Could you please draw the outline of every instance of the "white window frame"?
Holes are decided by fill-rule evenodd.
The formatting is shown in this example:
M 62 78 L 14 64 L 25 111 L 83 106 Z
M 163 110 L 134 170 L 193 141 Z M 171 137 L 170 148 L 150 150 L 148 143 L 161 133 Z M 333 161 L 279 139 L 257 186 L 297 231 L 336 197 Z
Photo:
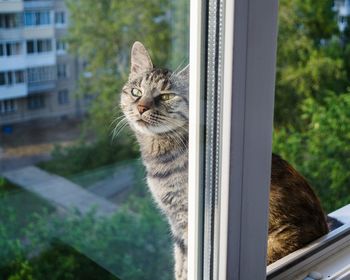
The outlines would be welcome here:
M 23 16 L 24 27 L 27 28 L 32 28 L 50 26 L 52 23 L 52 18 L 51 11 L 47 9 L 42 9 L 38 10 L 28 10 L 24 11 Z M 44 19 L 42 18 L 43 14 L 47 14 L 48 17 L 46 19 L 49 21 L 44 23 L 40 20 Z M 27 21 L 27 19 L 26 15 L 29 15 L 30 13 L 31 18 L 31 22 Z M 38 17 L 39 15 L 39 19 Z
M 275 70 L 277 31 L 277 0 L 260 1 L 256 0 L 245 0 L 223 1 L 224 16 L 219 24 L 224 25 L 224 31 L 222 37 L 223 66 L 221 76 L 223 94 L 221 128 L 222 136 L 219 161 L 220 171 L 218 198 L 217 220 L 215 224 L 220 228 L 215 229 L 212 243 L 214 257 L 210 262 L 212 276 L 207 276 L 204 272 L 203 253 L 205 245 L 203 241 L 203 186 L 201 181 L 203 161 L 200 148 L 203 142 L 200 126 L 202 119 L 202 107 L 201 94 L 204 88 L 204 59 L 207 55 L 203 44 L 205 35 L 203 27 L 206 5 L 199 0 L 192 0 L 190 16 L 191 31 L 190 50 L 190 86 L 189 183 L 189 223 L 188 279 L 237 279 L 241 280 L 262 279 L 266 278 L 266 259 L 268 220 L 268 202 L 270 179 Z
M 313 268 L 328 266 L 330 259 L 336 262 L 342 256 L 336 251 L 348 249 L 347 259 L 350 259 L 350 224 L 345 225 L 303 248 L 266 267 L 267 236 L 268 228 L 268 205 L 270 182 L 275 71 L 277 34 L 277 0 L 224 0 L 215 2 L 215 0 L 192 0 L 190 12 L 190 75 L 189 160 L 189 210 L 188 279 L 230 279 L 239 280 L 262 279 L 304 279 Z M 203 238 L 205 214 L 203 202 L 204 190 L 207 186 L 203 186 L 203 145 L 205 138 L 203 134 L 203 91 L 208 90 L 204 85 L 207 52 L 210 48 L 206 45 L 207 12 L 213 2 L 224 9 L 224 16 L 219 19 L 219 24 L 223 29 L 221 47 L 223 65 L 218 71 L 222 81 L 220 89 L 222 94 L 220 126 L 221 130 L 220 155 L 217 163 L 220 168 L 217 193 L 216 226 L 211 243 L 213 259 L 207 262 L 204 252 L 207 245 Z M 350 279 L 350 266 L 339 270 L 339 278 L 331 279 Z M 208 263 L 211 267 L 209 277 L 206 273 Z
M 57 55 L 62 55 L 67 53 L 67 42 L 65 40 L 58 38 L 57 38 L 55 42 L 56 52 Z
M 15 99 L 8 99 L 6 100 L 0 100 L 0 114 L 4 115 L 5 114 L 13 113 L 17 111 L 17 104 Z
M 67 13 L 65 11 L 61 10 L 62 11 L 55 11 L 54 18 L 56 28 L 60 28 L 68 26 L 67 25 Z
M 53 43 L 53 39 L 51 38 L 41 38 L 39 39 L 30 39 L 26 40 L 26 54 L 30 56 L 35 55 L 40 55 L 49 53 L 53 51 L 54 49 Z M 29 42 L 32 41 L 33 43 L 33 52 L 28 53 L 28 42 Z M 41 51 L 39 51 L 39 43 L 42 44 L 43 50 Z M 50 48 L 47 47 L 51 46 L 50 47 Z

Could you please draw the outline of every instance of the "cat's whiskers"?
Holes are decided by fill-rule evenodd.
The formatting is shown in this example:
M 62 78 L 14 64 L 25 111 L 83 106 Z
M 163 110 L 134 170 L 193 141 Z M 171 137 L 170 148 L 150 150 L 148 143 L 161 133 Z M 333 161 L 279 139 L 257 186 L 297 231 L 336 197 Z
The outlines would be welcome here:
M 180 61 L 180 63 L 171 74 L 169 78 L 173 78 L 172 77 L 178 74 L 179 70 L 183 68 L 182 65 L 183 67 L 183 65 L 186 61 L 186 59 L 183 59 L 181 63 Z
M 121 115 L 119 116 L 118 116 L 111 122 L 110 127 L 114 126 L 115 124 L 116 123 L 122 120 L 123 119 L 125 119 L 125 115 Z
M 188 131 L 185 127 L 181 126 L 180 127 L 180 123 L 173 119 L 165 117 L 166 116 L 161 116 L 158 118 L 162 121 L 162 125 L 163 125 L 168 128 L 171 132 L 168 134 L 166 134 L 167 137 L 176 142 L 182 150 L 183 153 L 186 150 L 187 146 L 186 142 L 187 142 L 186 136 Z M 184 135 L 177 130 L 183 130 L 181 131 L 185 133 L 185 135 Z M 170 126 L 169 124 L 175 125 L 175 128 Z
M 112 131 L 112 140 L 113 140 L 118 137 L 118 136 L 125 127 L 127 126 L 128 122 L 127 118 L 125 117 L 123 117 L 118 123 Z

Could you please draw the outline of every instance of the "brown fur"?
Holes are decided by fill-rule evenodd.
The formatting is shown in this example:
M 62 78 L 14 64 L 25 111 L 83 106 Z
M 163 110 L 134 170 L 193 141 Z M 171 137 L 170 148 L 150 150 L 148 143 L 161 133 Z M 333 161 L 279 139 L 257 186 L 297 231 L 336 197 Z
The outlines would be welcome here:
M 269 264 L 294 251 L 305 246 L 305 245 L 327 233 L 328 229 L 325 215 L 323 211 L 319 200 L 305 179 L 289 164 L 279 156 L 273 154 L 272 159 L 271 181 L 269 215 L 268 257 L 268 264 Z

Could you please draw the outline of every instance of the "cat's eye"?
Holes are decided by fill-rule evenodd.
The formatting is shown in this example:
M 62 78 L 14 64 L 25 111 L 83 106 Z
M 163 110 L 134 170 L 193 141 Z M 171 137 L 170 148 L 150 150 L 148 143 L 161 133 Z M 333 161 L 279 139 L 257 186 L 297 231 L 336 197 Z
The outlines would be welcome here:
M 141 97 L 142 95 L 142 94 L 141 90 L 137 89 L 138 88 L 133 88 L 131 91 L 132 96 L 137 97 Z
M 168 93 L 170 94 L 161 94 L 160 96 L 160 100 L 165 101 L 169 100 L 175 97 L 175 94 Z

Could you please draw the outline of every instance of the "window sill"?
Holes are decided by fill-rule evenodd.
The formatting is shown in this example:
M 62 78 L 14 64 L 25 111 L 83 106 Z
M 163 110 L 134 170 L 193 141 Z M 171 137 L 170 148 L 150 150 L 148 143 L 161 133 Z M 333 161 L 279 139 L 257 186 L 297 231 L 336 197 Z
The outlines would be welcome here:
M 320 279 L 349 279 L 350 273 L 350 204 L 329 214 L 331 217 L 335 218 L 345 224 L 325 236 L 317 240 L 306 247 L 295 252 L 281 259 L 267 267 L 267 279 L 292 279 L 294 280 L 305 279 L 311 280 L 315 278 L 306 278 L 309 273 L 313 271 L 316 271 L 322 274 L 324 278 Z

